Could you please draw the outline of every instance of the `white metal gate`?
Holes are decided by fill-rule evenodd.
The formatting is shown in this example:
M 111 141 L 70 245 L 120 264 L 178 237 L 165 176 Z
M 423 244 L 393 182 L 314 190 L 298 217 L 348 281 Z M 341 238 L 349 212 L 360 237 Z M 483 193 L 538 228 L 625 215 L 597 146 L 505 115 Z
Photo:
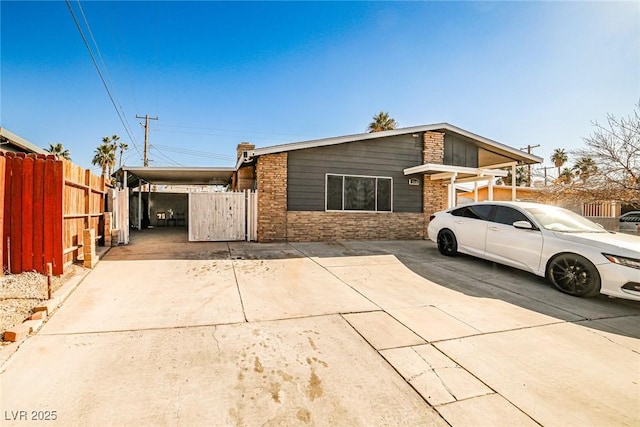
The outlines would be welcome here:
M 255 240 L 257 224 L 257 194 L 250 192 L 223 192 L 219 193 L 189 193 L 189 241 L 224 241 Z

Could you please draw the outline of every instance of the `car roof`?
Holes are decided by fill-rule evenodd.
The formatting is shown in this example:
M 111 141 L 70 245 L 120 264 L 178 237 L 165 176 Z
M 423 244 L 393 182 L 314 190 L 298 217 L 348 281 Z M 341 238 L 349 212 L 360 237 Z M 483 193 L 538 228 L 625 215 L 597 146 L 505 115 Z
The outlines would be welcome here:
M 480 202 L 475 202 L 459 205 L 452 208 L 453 209 L 459 208 L 467 206 L 473 206 L 489 204 L 498 205 L 519 207 L 523 209 L 539 207 L 551 207 L 556 208 L 557 206 L 538 203 L 532 202 L 510 201 L 482 201 Z

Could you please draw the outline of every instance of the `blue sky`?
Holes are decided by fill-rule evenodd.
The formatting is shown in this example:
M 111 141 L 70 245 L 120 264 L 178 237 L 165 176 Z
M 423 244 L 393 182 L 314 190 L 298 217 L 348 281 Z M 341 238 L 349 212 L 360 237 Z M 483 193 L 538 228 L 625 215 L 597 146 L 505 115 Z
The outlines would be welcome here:
M 628 116 L 640 99 L 640 2 L 244 2 L 70 1 L 125 122 L 120 119 L 102 83 L 65 2 L 0 1 L 1 36 L 0 125 L 41 147 L 60 142 L 71 151 L 74 162 L 88 168 L 94 151 L 104 135 L 118 134 L 131 148 L 125 156 L 126 165 L 141 165 L 144 133 L 136 114 L 160 118 L 150 125 L 150 166 L 232 166 L 237 143 L 248 140 L 259 147 L 364 132 L 374 113 L 387 110 L 401 127 L 446 122 L 517 148 L 541 144 L 532 152 L 548 160 L 554 148 L 576 149 L 593 130 L 592 120 L 605 121 L 607 113 Z

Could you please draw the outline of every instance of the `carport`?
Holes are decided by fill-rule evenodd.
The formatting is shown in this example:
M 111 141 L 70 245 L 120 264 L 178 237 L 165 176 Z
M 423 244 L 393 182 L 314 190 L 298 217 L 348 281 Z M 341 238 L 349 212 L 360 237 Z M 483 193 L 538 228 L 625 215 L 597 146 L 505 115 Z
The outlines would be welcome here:
M 189 206 L 193 205 L 194 194 L 202 195 L 207 194 L 236 194 L 225 191 L 233 181 L 236 172 L 235 168 L 211 167 L 137 167 L 123 166 L 114 173 L 118 182 L 114 203 L 114 214 L 116 227 L 122 231 L 120 238 L 121 243 L 127 244 L 129 240 L 129 226 L 140 230 L 149 226 L 186 226 L 189 230 L 191 238 L 193 225 L 197 224 L 201 225 L 211 219 L 190 211 Z M 175 193 L 163 192 L 154 192 L 154 186 L 181 186 L 181 190 Z M 220 191 L 215 193 L 202 191 L 205 187 L 220 186 Z M 157 206 L 152 209 L 153 199 L 158 201 Z M 134 205 L 132 210 L 129 205 L 130 200 Z M 137 188 L 137 194 L 132 191 Z M 146 191 L 146 197 L 142 196 Z
M 509 172 L 500 168 L 511 167 L 512 176 L 515 176 L 518 161 L 509 162 L 492 165 L 485 167 L 477 168 L 428 163 L 405 169 L 403 170 L 404 175 L 422 174 L 428 175 L 430 180 L 435 181 L 449 181 L 447 185 L 447 192 L 448 198 L 447 207 L 450 208 L 456 205 L 456 183 L 474 183 L 475 191 L 475 199 L 477 202 L 477 185 L 478 181 L 488 181 L 488 196 L 489 200 L 493 200 L 493 188 L 495 177 L 507 177 Z M 516 189 L 515 180 L 512 180 L 512 200 L 516 200 Z

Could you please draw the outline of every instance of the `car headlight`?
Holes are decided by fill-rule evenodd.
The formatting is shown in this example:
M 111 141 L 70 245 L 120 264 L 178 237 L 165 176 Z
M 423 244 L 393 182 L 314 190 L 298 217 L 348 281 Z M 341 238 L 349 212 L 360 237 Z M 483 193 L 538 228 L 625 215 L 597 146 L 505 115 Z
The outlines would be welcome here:
M 637 269 L 640 269 L 640 259 L 636 259 L 603 253 L 603 254 L 610 262 L 621 265 Z

